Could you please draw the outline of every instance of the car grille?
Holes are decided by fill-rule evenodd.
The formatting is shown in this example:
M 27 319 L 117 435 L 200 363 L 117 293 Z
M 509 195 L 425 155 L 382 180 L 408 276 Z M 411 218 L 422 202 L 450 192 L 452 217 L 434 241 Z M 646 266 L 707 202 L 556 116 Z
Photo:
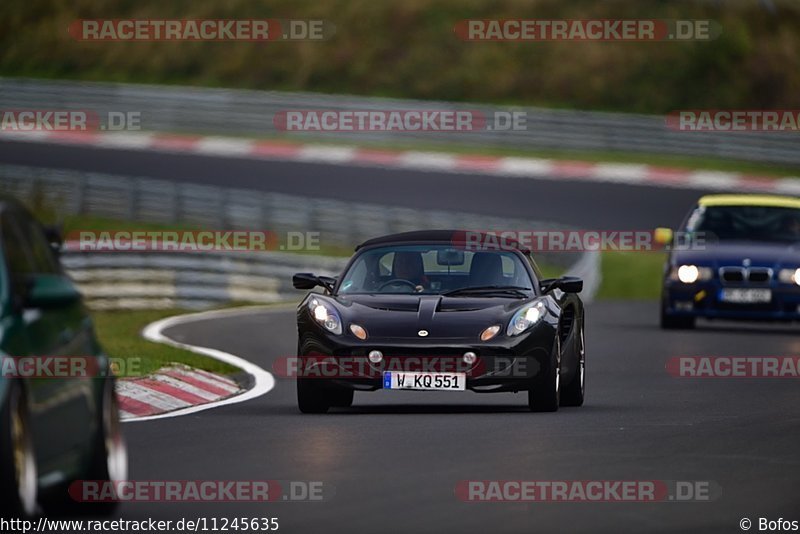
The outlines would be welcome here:
M 773 273 L 772 269 L 763 267 L 752 267 L 752 268 L 733 266 L 723 267 L 719 269 L 720 278 L 723 283 L 739 283 L 762 284 L 767 284 L 772 278 Z

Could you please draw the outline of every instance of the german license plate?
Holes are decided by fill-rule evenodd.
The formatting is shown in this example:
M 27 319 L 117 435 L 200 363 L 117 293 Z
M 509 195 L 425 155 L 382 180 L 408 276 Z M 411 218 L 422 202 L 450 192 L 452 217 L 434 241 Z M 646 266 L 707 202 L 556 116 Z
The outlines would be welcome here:
M 720 300 L 724 302 L 749 304 L 754 303 L 767 303 L 771 302 L 772 294 L 770 289 L 754 289 L 732 288 L 728 288 L 726 289 L 722 289 L 720 295 Z
M 466 382 L 466 373 L 424 372 L 384 372 L 383 388 L 389 389 L 433 390 L 461 391 L 465 390 Z

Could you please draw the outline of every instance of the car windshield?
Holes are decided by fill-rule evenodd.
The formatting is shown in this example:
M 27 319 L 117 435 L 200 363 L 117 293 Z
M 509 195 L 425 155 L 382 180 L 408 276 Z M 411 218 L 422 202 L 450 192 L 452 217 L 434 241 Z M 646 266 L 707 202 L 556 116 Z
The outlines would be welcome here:
M 687 221 L 686 230 L 689 234 L 705 234 L 707 241 L 730 241 L 734 240 L 768 242 L 791 243 L 800 242 L 800 209 L 781 207 L 757 206 L 712 206 L 706 207 L 700 206 L 692 213 Z
M 532 291 L 533 283 L 523 261 L 516 253 L 509 251 L 470 251 L 446 245 L 395 245 L 366 250 L 357 257 L 345 274 L 339 288 L 339 294 L 442 294 L 466 288 L 489 288 L 490 295 L 493 287 L 499 292 L 508 291 L 510 295 L 519 296 L 520 291 Z M 473 294 L 481 294 L 480 290 Z

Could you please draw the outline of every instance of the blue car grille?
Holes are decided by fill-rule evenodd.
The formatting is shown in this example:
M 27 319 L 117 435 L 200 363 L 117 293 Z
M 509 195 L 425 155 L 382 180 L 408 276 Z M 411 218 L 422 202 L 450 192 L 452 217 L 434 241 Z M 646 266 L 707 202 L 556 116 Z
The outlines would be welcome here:
M 724 284 L 768 284 L 772 278 L 773 274 L 772 269 L 764 267 L 748 267 L 731 266 L 719 268 L 720 281 Z

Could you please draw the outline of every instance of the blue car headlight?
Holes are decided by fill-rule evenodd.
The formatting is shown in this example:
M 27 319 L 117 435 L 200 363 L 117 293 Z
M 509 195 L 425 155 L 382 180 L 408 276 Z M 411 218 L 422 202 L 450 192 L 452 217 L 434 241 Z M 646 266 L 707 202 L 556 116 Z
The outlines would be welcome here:
M 342 335 L 342 323 L 340 315 L 333 306 L 329 303 L 317 298 L 311 298 L 308 303 L 308 308 L 313 318 L 322 326 L 327 330 L 336 335 Z
M 530 305 L 524 307 L 515 313 L 507 326 L 507 336 L 515 336 L 520 334 L 540 322 L 546 313 L 546 307 L 542 301 L 538 301 Z
M 710 280 L 713 276 L 713 272 L 711 268 L 705 267 L 700 267 L 693 265 L 680 265 L 672 268 L 670 274 L 670 280 L 679 281 L 686 284 L 690 284 L 699 281 L 703 281 Z
M 800 268 L 798 269 L 782 269 L 779 271 L 778 278 L 780 282 L 793 284 L 800 285 Z

